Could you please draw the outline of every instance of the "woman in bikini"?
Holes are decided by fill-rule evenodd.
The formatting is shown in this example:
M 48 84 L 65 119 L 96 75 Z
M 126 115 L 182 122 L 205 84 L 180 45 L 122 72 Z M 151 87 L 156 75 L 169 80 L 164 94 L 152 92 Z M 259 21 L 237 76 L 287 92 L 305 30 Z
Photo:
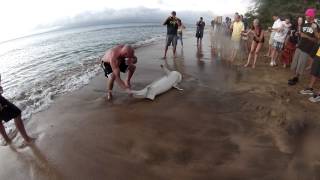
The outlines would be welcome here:
M 264 32 L 260 24 L 258 19 L 256 19 L 253 21 L 253 25 L 252 28 L 246 33 L 242 33 L 245 35 L 253 35 L 253 40 L 251 45 L 251 49 L 249 54 L 247 64 L 246 62 L 245 67 L 248 67 L 250 64 L 252 56 L 254 56 L 254 61 L 252 65 L 252 68 L 255 68 L 256 62 L 260 51 L 263 45 L 264 41 Z

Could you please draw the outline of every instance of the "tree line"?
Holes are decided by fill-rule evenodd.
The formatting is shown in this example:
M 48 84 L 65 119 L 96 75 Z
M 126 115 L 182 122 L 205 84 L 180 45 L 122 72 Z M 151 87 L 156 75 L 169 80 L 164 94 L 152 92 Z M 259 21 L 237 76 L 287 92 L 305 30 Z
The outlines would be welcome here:
M 296 18 L 300 16 L 304 17 L 304 13 L 306 9 L 311 8 L 315 8 L 319 11 L 317 11 L 317 15 L 320 15 L 320 0 L 252 0 L 254 1 L 253 6 L 249 8 L 248 12 L 245 15 L 250 23 L 251 22 L 252 22 L 254 18 L 258 18 L 262 24 L 263 27 L 266 28 L 272 26 L 273 22 L 272 17 L 273 15 L 277 15 L 281 17 L 289 17 L 296 22 Z

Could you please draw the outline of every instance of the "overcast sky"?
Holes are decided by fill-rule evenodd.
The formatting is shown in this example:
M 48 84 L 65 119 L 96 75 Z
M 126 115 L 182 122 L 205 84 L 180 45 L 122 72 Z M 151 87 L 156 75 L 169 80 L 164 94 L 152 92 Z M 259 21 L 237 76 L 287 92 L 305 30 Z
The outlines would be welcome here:
M 10 39 L 27 34 L 35 30 L 34 28 L 40 25 L 56 25 L 60 22 L 64 25 L 70 22 L 74 22 L 75 16 L 77 20 L 83 21 L 80 19 L 86 17 L 83 15 L 89 14 L 91 19 L 96 15 L 100 16 L 104 13 L 112 11 L 114 15 L 119 16 L 123 13 L 130 17 L 130 12 L 124 11 L 122 10 L 128 8 L 140 10 L 143 8 L 151 8 L 153 13 L 156 9 L 158 15 L 162 15 L 159 11 L 169 11 L 173 10 L 180 11 L 194 11 L 192 12 L 202 11 L 211 12 L 212 14 L 219 15 L 231 14 L 235 12 L 244 13 L 247 9 L 251 0 L 5 0 L 1 2 L 0 9 L 0 20 L 1 24 L 0 33 L 0 41 Z M 107 17 L 108 13 L 104 16 Z

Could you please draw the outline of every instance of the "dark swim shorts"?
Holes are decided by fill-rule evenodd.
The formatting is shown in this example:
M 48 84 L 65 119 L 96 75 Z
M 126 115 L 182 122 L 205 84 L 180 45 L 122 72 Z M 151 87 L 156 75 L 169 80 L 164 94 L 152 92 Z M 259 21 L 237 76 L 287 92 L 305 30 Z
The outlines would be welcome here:
M 21 110 L 2 96 L 0 94 L 0 120 L 3 121 L 7 122 L 13 119 L 14 118 L 19 117 L 17 116 L 21 115 Z
M 102 62 L 101 65 L 102 69 L 104 70 L 105 76 L 106 77 L 107 77 L 111 74 L 112 74 L 113 71 L 110 64 L 106 62 Z M 124 60 L 122 61 L 121 61 L 119 66 L 120 72 L 125 73 L 126 73 L 127 69 L 128 69 L 128 65 L 126 64 Z

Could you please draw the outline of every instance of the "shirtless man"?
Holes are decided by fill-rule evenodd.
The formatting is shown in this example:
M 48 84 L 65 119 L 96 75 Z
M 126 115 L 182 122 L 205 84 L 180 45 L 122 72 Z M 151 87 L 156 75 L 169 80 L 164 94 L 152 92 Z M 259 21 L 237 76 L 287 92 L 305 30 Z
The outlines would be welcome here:
M 112 99 L 112 92 L 114 81 L 116 81 L 118 85 L 128 93 L 130 93 L 131 89 L 130 91 L 131 86 L 130 81 L 134 73 L 136 68 L 135 64 L 137 63 L 137 58 L 134 54 L 134 49 L 129 45 L 118 45 L 108 50 L 105 54 L 101 59 L 101 65 L 105 73 L 105 75 L 108 79 L 108 86 L 107 99 L 110 100 Z M 125 73 L 127 72 L 128 69 L 128 75 L 126 81 L 121 80 L 120 72 Z

